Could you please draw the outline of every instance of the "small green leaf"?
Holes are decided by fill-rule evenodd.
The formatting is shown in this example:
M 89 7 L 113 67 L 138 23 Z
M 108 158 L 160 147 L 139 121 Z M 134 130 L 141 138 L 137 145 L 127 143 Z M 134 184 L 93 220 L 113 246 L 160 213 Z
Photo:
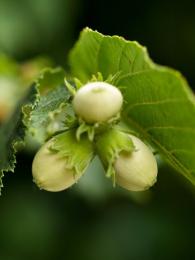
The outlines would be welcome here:
M 58 124 L 56 131 L 60 131 L 65 129 L 65 123 L 63 124 L 64 123 L 66 118 L 66 114 L 70 114 L 69 106 L 67 106 L 67 102 L 70 97 L 70 93 L 66 90 L 64 86 L 58 86 L 49 92 L 45 95 L 41 96 L 39 102 L 31 114 L 29 124 L 29 130 L 33 135 L 35 139 L 41 143 L 43 143 L 48 136 L 47 135 L 47 130 L 49 130 L 48 127 L 51 129 L 51 125 L 54 120 L 56 124 Z M 65 117 L 63 118 L 64 117 L 58 118 L 57 122 L 55 119 L 57 118 L 54 116 L 58 114 L 60 114 Z
M 36 86 L 38 90 L 40 95 L 38 104 L 33 110 L 30 115 L 28 125 L 29 131 L 33 136 L 39 143 L 43 143 L 48 137 L 56 132 L 61 131 L 66 129 L 65 120 L 72 115 L 72 113 L 68 101 L 70 98 L 70 94 L 64 84 L 64 79 L 65 73 L 63 69 L 59 68 L 54 69 L 48 68 L 41 73 L 39 77 L 36 81 Z
M 38 89 L 40 93 L 40 94 L 44 94 L 53 89 L 57 86 L 64 84 L 65 71 L 62 68 L 58 67 L 60 68 L 51 69 L 53 68 L 48 68 L 44 69 L 40 75 L 36 80 L 35 82 Z

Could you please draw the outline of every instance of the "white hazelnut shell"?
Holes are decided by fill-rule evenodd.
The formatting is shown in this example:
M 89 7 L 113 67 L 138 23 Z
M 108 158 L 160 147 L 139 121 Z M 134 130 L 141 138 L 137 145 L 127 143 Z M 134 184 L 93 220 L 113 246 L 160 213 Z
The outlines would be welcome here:
M 120 90 L 112 85 L 105 82 L 93 82 L 85 85 L 78 90 L 73 100 L 73 107 L 76 114 L 81 118 L 88 123 L 104 122 L 115 116 L 120 110 L 122 106 L 123 100 L 122 94 L 121 94 Z
M 34 181 L 40 189 L 43 189 L 49 191 L 55 192 L 64 190 L 70 187 L 71 186 L 81 177 L 82 173 L 80 174 L 75 174 L 75 170 L 73 169 L 68 169 L 66 163 L 66 158 L 62 158 L 59 154 L 60 153 L 55 153 L 50 151 L 49 148 L 51 144 L 52 140 L 50 140 L 40 148 L 40 149 L 35 156 L 34 161 L 33 159 L 32 169 L 33 177 Z
M 146 190 L 152 186 L 156 181 L 158 169 L 156 160 L 152 152 L 141 140 L 134 136 L 130 135 L 131 138 L 135 147 L 135 151 L 130 153 L 122 152 L 116 160 L 114 166 L 116 173 L 116 183 L 120 186 L 128 190 L 133 191 L 142 191 Z

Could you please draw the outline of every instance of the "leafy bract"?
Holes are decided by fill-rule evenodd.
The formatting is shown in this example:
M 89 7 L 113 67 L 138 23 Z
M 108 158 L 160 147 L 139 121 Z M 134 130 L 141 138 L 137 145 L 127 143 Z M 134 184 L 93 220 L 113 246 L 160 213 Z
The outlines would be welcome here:
M 47 69 L 43 71 L 43 72 L 37 80 L 36 85 L 40 95 L 39 101 L 37 105 L 31 113 L 28 124 L 28 129 L 29 131 L 39 143 L 43 143 L 48 137 L 56 131 L 63 130 L 65 126 L 64 122 L 67 114 L 70 112 L 67 103 L 70 97 L 68 90 L 64 87 L 64 78 L 65 74 L 62 68 L 56 69 Z
M 75 130 L 70 130 L 57 135 L 52 139 L 53 141 L 52 145 L 50 146 L 50 150 L 56 152 L 62 157 L 66 160 L 66 167 L 69 169 L 75 169 L 76 173 L 80 175 L 82 173 L 86 170 L 91 160 L 93 159 L 94 155 L 94 150 L 93 143 L 88 140 L 87 136 L 82 136 L 82 138 L 78 141 L 76 138 L 76 134 Z
M 66 129 L 66 123 L 65 125 L 66 117 L 71 114 L 70 107 L 67 102 L 70 97 L 70 95 L 66 89 L 65 90 L 65 86 L 59 86 L 54 89 L 54 90 L 50 91 L 47 95 L 43 96 L 41 96 L 40 100 L 36 108 L 32 111 L 30 119 L 29 130 L 34 137 L 41 143 L 43 143 L 48 137 L 56 132 L 58 132 Z
M 171 69 L 154 64 L 149 57 L 145 48 L 140 45 L 136 42 L 127 41 L 120 37 L 116 36 L 105 36 L 97 32 L 86 28 L 81 34 L 80 38 L 71 52 L 70 57 L 70 64 L 71 70 L 74 76 L 85 82 L 89 81 L 91 77 L 99 72 L 103 75 L 104 80 L 111 76 L 121 73 L 117 81 L 117 85 L 121 90 L 125 99 L 122 115 L 122 119 L 129 127 L 135 131 L 157 149 L 160 154 L 177 170 L 195 184 L 195 162 L 194 158 L 195 154 L 195 98 L 187 83 L 179 73 Z

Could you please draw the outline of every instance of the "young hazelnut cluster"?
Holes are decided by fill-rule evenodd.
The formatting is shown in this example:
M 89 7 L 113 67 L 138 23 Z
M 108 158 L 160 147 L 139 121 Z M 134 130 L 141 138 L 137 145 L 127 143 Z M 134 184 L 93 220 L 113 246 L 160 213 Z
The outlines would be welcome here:
M 84 173 L 91 160 L 93 159 L 95 152 L 98 154 L 105 168 L 111 170 L 114 176 L 115 183 L 124 188 L 131 191 L 142 191 L 151 187 L 156 181 L 158 168 L 156 160 L 150 148 L 138 138 L 130 134 L 122 132 L 118 130 L 112 126 L 111 129 L 107 130 L 106 135 L 99 133 L 95 139 L 91 142 L 86 136 L 82 136 L 81 140 L 77 140 L 74 130 L 69 130 L 52 138 L 41 147 L 34 159 L 32 169 L 34 181 L 40 188 L 50 191 L 60 191 L 66 189 L 74 184 Z M 107 123 L 114 117 L 120 114 L 123 102 L 123 97 L 119 89 L 112 85 L 105 82 L 91 82 L 81 87 L 76 93 L 72 103 L 74 111 L 78 118 L 90 125 L 96 124 Z

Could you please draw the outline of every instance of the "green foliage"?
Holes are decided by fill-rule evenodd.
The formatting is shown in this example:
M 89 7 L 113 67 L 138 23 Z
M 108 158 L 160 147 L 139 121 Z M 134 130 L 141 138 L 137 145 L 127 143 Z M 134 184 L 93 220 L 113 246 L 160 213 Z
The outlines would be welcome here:
M 50 68 L 46 68 L 45 71 L 44 69 L 38 78 L 37 77 L 36 84 L 40 93 L 44 93 L 43 94 L 50 91 L 52 89 L 59 85 L 62 85 L 64 82 L 65 73 L 63 69 L 61 68 L 52 69 Z
M 66 115 L 70 113 L 69 107 L 67 106 L 67 102 L 71 96 L 67 90 L 64 85 L 64 78 L 65 74 L 62 69 L 58 68 L 59 69 L 46 69 L 40 76 L 36 81 L 36 85 L 40 95 L 38 104 L 37 105 L 32 112 L 30 116 L 28 124 L 28 128 L 31 133 L 41 144 L 48 136 L 54 132 L 64 130 L 65 126 L 64 122 L 66 117 Z
M 148 56 L 145 48 L 141 46 L 136 42 L 127 41 L 120 37 L 116 36 L 111 37 L 102 35 L 87 28 L 82 32 L 79 40 L 73 49 L 70 55 L 70 62 L 72 74 L 85 82 L 89 80 L 93 74 L 102 73 L 104 79 L 119 72 L 120 74 L 117 81 L 117 85 L 122 91 L 125 101 L 125 105 L 122 114 L 122 118 L 126 125 L 135 131 L 155 147 L 173 167 L 195 184 L 195 163 L 194 159 L 195 149 L 195 99 L 187 83 L 178 72 L 168 68 L 159 66 L 153 63 Z
M 29 90 L 27 94 L 18 104 L 18 105 L 13 114 L 10 118 L 0 129 L 0 138 L 1 142 L 0 149 L 0 179 L 1 181 L 4 174 L 4 172 L 12 171 L 13 173 L 16 161 L 15 153 L 17 152 L 18 148 L 22 143 L 23 145 L 25 134 L 25 127 L 26 129 L 23 119 L 25 114 L 27 117 L 27 112 L 24 110 L 29 111 L 32 109 L 37 97 L 37 93 L 35 88 L 33 85 Z M 0 183 L 0 191 L 1 193 L 2 184 L 2 180 Z M 23 107 L 23 110 L 20 109 Z
M 156 147 L 157 151 L 178 171 L 195 184 L 195 163 L 194 159 L 195 151 L 195 109 L 194 96 L 189 90 L 187 83 L 183 79 L 180 74 L 169 69 L 160 69 L 156 68 L 156 69 L 138 73 L 135 75 L 127 76 L 120 81 L 120 84 L 126 87 L 124 91 L 124 95 L 127 101 L 123 114 L 124 121 L 152 144 Z
M 82 31 L 79 41 L 75 45 L 73 49 L 70 54 L 70 65 L 73 76 L 77 77 L 84 82 L 86 82 L 90 79 L 92 75 L 96 75 L 99 71 L 103 75 L 103 79 L 107 79 L 110 75 L 114 75 L 120 72 L 120 76 L 134 73 L 152 68 L 154 65 L 149 58 L 147 54 L 146 48 L 143 47 L 136 42 L 127 41 L 122 38 L 118 36 L 105 36 L 99 33 L 88 28 L 87 28 Z
M 26 95 L 21 99 L 16 108 L 14 112 L 6 122 L 1 126 L 0 131 L 0 138 L 1 142 L 0 151 L 0 178 L 1 180 L 5 172 L 10 171 L 14 171 L 16 160 L 15 154 L 17 151 L 18 146 L 24 143 L 25 135 L 27 131 L 34 132 L 36 140 L 43 142 L 46 137 L 46 126 L 51 127 L 50 122 L 51 118 L 55 121 L 58 114 L 64 113 L 64 108 L 63 104 L 67 101 L 70 96 L 66 90 L 65 87 L 60 85 L 63 84 L 64 76 L 64 71 L 61 69 L 45 69 L 34 85 L 28 90 Z M 70 113 L 68 109 L 66 109 L 65 113 Z M 58 127 L 62 127 L 60 123 Z M 52 112 L 50 115 L 50 110 Z M 2 182 L 1 185 L 2 188 Z
M 1 145 L 0 148 L 0 162 L 1 178 L 4 171 L 13 171 L 15 163 L 15 154 L 18 144 L 24 140 L 25 133 L 25 129 L 29 132 L 33 133 L 35 137 L 41 144 L 50 137 L 69 128 L 70 126 L 74 126 L 74 115 L 71 104 L 70 88 L 73 95 L 74 93 L 74 88 L 79 82 L 85 83 L 101 77 L 101 80 L 112 81 L 122 92 L 124 99 L 124 105 L 121 114 L 121 126 L 125 124 L 125 131 L 133 131 L 144 139 L 162 155 L 166 161 L 178 171 L 195 184 L 195 162 L 194 158 L 195 150 L 195 99 L 187 83 L 182 76 L 178 72 L 171 69 L 154 64 L 149 57 L 145 48 L 140 45 L 136 42 L 127 41 L 120 37 L 116 36 L 105 36 L 97 32 L 86 28 L 81 34 L 80 38 L 71 52 L 69 61 L 71 70 L 69 81 L 65 81 L 65 74 L 64 70 L 60 68 L 54 69 L 45 69 L 35 83 L 34 87 L 30 88 L 26 96 L 18 105 L 12 117 L 1 127 L 0 134 Z
M 55 128 L 57 127 L 57 131 L 60 131 L 65 129 L 65 124 L 62 123 L 65 121 L 66 112 L 67 114 L 69 111 L 67 106 L 66 103 L 69 97 L 69 93 L 67 91 L 64 86 L 59 86 L 53 90 L 50 91 L 47 95 L 41 96 L 38 104 L 36 108 L 32 111 L 29 122 L 29 127 L 28 129 L 35 139 L 41 143 L 43 143 L 47 138 L 47 134 L 48 136 L 51 131 L 52 133 L 52 122 L 56 124 L 58 124 Z M 57 117 L 59 113 L 61 119 L 59 121 Z M 58 122 L 55 121 L 55 117 L 56 119 Z

